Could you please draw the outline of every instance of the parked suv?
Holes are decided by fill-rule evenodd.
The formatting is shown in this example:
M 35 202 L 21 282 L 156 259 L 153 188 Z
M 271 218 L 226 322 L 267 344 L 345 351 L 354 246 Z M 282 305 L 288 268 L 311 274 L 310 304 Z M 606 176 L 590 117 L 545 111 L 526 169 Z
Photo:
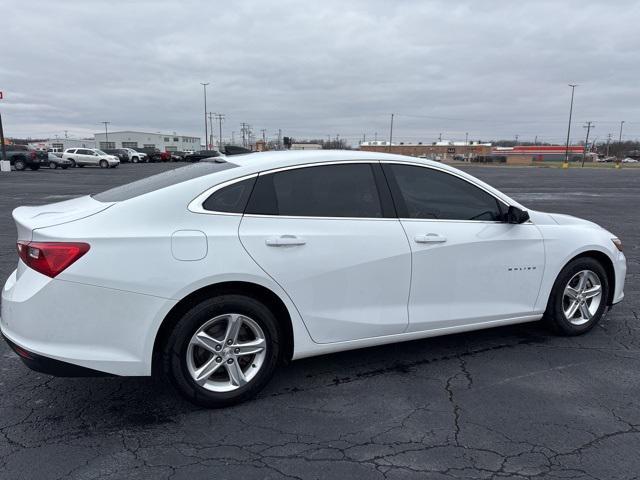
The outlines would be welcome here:
M 2 152 L 0 149 L 0 159 L 9 161 L 11 166 L 14 166 L 15 170 L 21 171 L 29 168 L 32 170 L 39 170 L 42 160 L 37 151 L 30 149 L 26 146 L 22 145 L 5 145 L 7 159 L 2 158 Z
M 145 162 L 148 161 L 148 157 L 146 153 L 140 152 L 134 149 L 128 148 L 123 149 L 127 150 L 129 157 L 129 161 L 133 163 Z
M 120 164 L 120 160 L 116 157 L 108 154 L 98 149 L 78 148 L 70 148 L 65 151 L 62 158 L 70 160 L 72 162 L 72 166 L 84 167 L 86 165 L 100 166 L 102 168 L 116 167 Z
M 115 156 L 119 158 L 120 162 L 128 162 L 130 161 L 129 152 L 127 149 L 119 148 L 121 149 L 107 149 L 101 150 L 110 155 L 111 155 Z

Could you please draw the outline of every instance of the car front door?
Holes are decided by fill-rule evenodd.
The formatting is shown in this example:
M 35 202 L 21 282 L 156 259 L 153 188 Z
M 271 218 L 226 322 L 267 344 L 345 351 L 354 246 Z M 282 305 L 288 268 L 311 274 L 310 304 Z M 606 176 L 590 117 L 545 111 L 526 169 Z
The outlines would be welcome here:
M 272 172 L 261 173 L 258 177 L 239 229 L 241 242 L 257 264 L 285 290 L 299 311 L 313 340 L 319 343 L 329 343 L 401 333 L 408 327 L 407 301 L 411 274 L 411 251 L 401 225 L 396 217 L 380 164 L 346 163 L 303 166 Z
M 409 307 L 410 331 L 419 331 L 484 323 L 532 315 L 542 279 L 544 263 L 544 247 L 540 230 L 533 223 L 511 224 L 504 222 L 507 206 L 486 190 L 455 174 L 423 166 L 393 163 L 382 163 L 391 188 L 396 207 L 413 252 L 413 267 Z

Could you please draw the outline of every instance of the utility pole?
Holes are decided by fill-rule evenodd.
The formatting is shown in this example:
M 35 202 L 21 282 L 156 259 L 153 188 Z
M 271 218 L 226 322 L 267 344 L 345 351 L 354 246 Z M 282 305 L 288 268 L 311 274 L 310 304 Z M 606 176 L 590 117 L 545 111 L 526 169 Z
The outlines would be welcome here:
M 572 116 L 572 112 L 574 96 L 574 91 L 577 84 L 569 84 L 572 90 L 571 93 L 571 97 L 570 110 L 568 127 L 566 143 L 565 157 L 565 161 L 562 168 L 568 168 L 569 164 L 569 149 L 570 133 Z
M 234 145 L 235 143 L 235 131 L 232 131 L 231 144 Z
M 282 130 L 280 129 L 278 129 L 278 150 L 282 149 L 281 148 L 282 143 Z
M 65 134 L 65 139 L 69 138 L 68 137 L 68 130 L 64 130 Z
M 264 144 L 266 145 L 266 129 L 261 129 L 262 135 L 262 139 Z
M 390 136 L 389 141 L 388 152 L 391 152 L 391 148 L 393 136 L 393 125 L 394 115 L 392 112 L 390 122 Z
M 612 138 L 612 134 L 610 132 L 607 136 L 606 153 L 605 158 L 609 157 L 609 151 L 610 143 Z
M 374 137 L 374 141 L 377 142 L 377 138 L 378 134 L 379 133 L 375 132 Z
M 208 135 L 207 114 L 207 103 L 206 92 L 206 88 L 209 83 L 202 83 L 201 81 L 201 85 L 203 85 L 204 97 L 204 119 L 205 131 L 205 135 L 204 139 L 206 144 L 208 141 Z M 205 150 L 207 150 L 209 145 L 205 145 Z
M 536 135 L 534 139 L 534 145 L 537 145 L 538 136 Z
M 108 124 L 112 123 L 108 121 L 104 121 L 100 123 L 103 123 L 105 127 L 105 145 L 107 145 L 105 148 L 109 148 L 108 146 Z
M 518 136 L 516 133 L 515 138 L 515 145 L 518 145 L 519 134 Z
M 207 148 L 207 149 L 212 148 L 213 148 L 213 120 L 212 120 L 214 113 L 209 111 L 208 115 L 209 123 L 209 144 Z
M 248 128 L 248 124 L 242 121 L 241 126 L 242 141 L 243 147 L 247 148 L 246 147 L 247 143 L 246 139 L 246 135 Z
M 222 148 L 223 144 L 222 133 L 222 123 L 225 117 L 225 115 L 220 113 L 215 113 L 214 116 L 215 119 L 218 120 L 219 132 L 219 148 Z
M 469 135 L 467 131 L 465 134 L 465 145 L 467 146 L 469 145 L 468 141 L 468 137 Z
M 1 113 L 0 115 L 0 147 L 2 156 L 1 156 L 0 160 L 8 160 L 6 153 L 5 139 L 4 136 Z
M 442 133 L 439 133 L 438 141 L 441 142 L 442 142 Z
M 596 126 L 592 125 L 592 121 L 588 121 L 586 125 L 582 128 L 586 128 L 587 130 L 584 148 L 583 150 L 582 163 L 581 167 L 583 168 L 584 166 L 586 154 L 588 146 L 589 137 L 590 129 L 595 127 Z

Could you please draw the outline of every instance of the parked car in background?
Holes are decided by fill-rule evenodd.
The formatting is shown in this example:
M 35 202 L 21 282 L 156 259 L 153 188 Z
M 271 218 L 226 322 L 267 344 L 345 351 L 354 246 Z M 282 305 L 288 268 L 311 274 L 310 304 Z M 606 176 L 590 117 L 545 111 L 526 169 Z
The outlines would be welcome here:
M 147 154 L 143 152 L 140 152 L 134 149 L 128 148 L 123 149 L 127 151 L 129 156 L 129 160 L 131 163 L 135 163 L 146 162 L 147 160 Z
M 117 156 L 110 155 L 98 149 L 76 148 L 71 148 L 64 151 L 63 159 L 71 160 L 72 166 L 83 167 L 87 165 L 95 166 L 99 166 L 102 168 L 116 167 L 121 163 Z
M 622 163 L 639 163 L 639 160 L 629 157 L 627 157 L 622 160 Z
M 8 160 L 13 167 L 19 172 L 28 168 L 32 170 L 37 170 L 41 167 L 42 159 L 38 152 L 23 145 L 5 145 L 6 157 L 8 158 L 2 158 L 2 153 L 0 149 L 0 160 Z
M 190 162 L 198 162 L 206 158 L 218 157 L 221 156 L 220 152 L 213 150 L 201 150 L 185 156 L 183 160 Z
M 182 151 L 171 151 L 170 153 L 169 151 L 171 157 L 171 161 L 175 161 L 173 162 L 179 161 L 183 161 L 184 158 L 186 154 Z
M 119 149 L 103 149 L 104 152 L 110 155 L 112 155 L 118 157 L 121 163 L 128 162 L 130 161 L 129 152 L 127 149 L 121 148 Z
M 62 158 L 51 152 L 48 152 L 48 162 L 44 163 L 51 169 L 55 169 L 59 168 L 66 169 L 72 166 L 72 162 L 70 160 Z
M 152 147 L 143 147 L 136 150 L 147 155 L 147 162 L 166 162 L 171 160 L 171 156 L 170 152 L 161 152 L 158 148 Z

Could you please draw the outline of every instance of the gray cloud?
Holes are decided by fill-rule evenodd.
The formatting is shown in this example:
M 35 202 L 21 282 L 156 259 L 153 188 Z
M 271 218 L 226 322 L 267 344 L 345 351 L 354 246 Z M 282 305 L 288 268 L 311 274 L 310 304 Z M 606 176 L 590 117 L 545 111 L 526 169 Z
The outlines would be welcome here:
M 3 7 L 1 39 L 0 86 L 6 97 L 0 104 L 8 136 L 53 136 L 67 130 L 75 136 L 101 131 L 99 121 L 110 120 L 112 129 L 135 129 L 203 135 L 202 81 L 209 81 L 209 110 L 226 113 L 225 136 L 245 121 L 273 136 L 278 128 L 299 139 L 340 135 L 355 142 L 361 135 L 387 137 L 390 112 L 396 112 L 396 139 L 433 141 L 441 131 L 446 138 L 505 138 L 532 139 L 536 135 L 546 141 L 562 141 L 565 134 L 570 82 L 581 84 L 576 91 L 574 138 L 582 137 L 582 121 L 593 120 L 600 139 L 610 132 L 617 134 L 617 121 L 626 119 L 625 138 L 640 137 L 637 52 L 640 48 L 636 19 L 640 17 L 638 2 L 554 1 L 519 2 L 505 1 L 428 1 L 219 2 L 89 1 L 23 2 L 8 0 Z

